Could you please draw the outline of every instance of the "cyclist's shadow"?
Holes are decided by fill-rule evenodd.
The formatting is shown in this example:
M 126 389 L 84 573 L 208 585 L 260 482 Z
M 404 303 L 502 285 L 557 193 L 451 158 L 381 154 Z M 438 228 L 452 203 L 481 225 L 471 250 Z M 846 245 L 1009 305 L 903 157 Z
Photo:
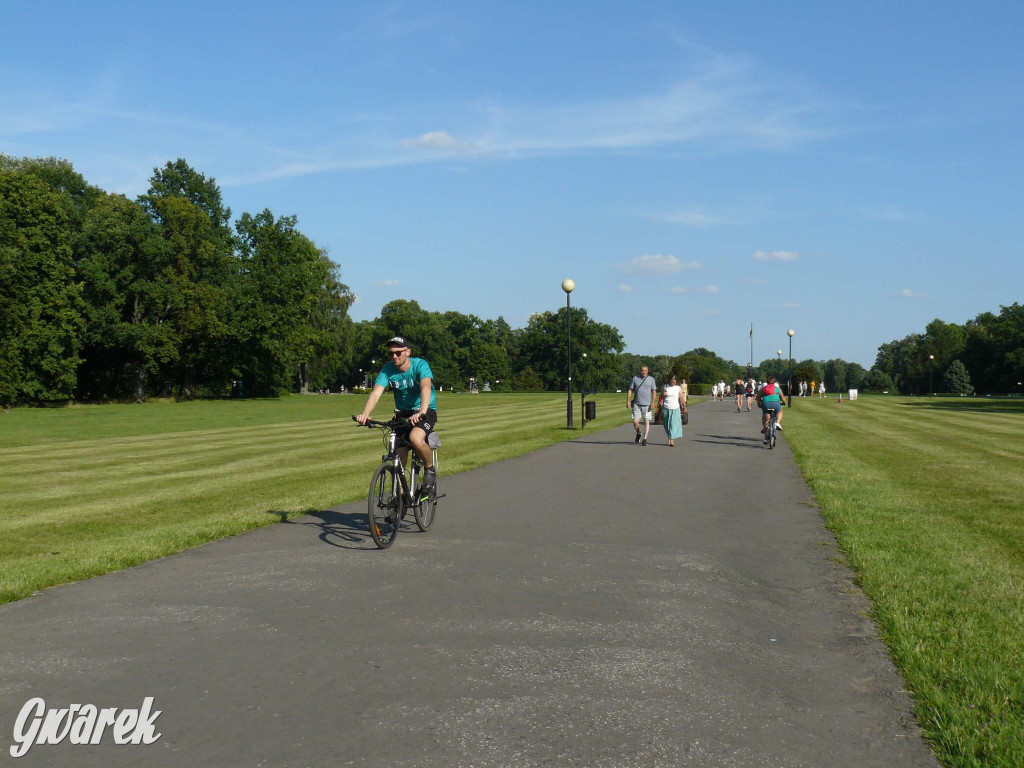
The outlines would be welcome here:
M 367 513 L 363 512 L 354 513 L 329 510 L 310 512 L 305 519 L 289 521 L 298 524 L 313 526 L 319 529 L 318 537 L 325 543 L 331 546 L 350 549 L 377 549 L 368 531 Z

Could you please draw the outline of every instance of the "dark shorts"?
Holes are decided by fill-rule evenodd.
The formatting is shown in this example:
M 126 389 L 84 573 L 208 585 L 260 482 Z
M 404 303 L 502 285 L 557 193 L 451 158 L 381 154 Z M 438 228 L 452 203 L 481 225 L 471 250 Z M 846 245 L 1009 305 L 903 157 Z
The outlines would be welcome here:
M 435 430 L 437 419 L 437 411 L 429 408 L 420 421 L 413 429 L 421 429 L 428 435 Z M 396 410 L 395 415 L 404 418 L 408 418 L 419 412 L 416 410 Z

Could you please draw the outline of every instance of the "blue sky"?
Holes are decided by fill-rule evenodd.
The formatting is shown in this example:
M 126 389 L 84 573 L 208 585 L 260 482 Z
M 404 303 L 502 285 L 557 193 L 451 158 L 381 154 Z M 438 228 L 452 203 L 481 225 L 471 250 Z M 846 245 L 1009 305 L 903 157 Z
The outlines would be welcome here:
M 358 298 L 352 316 L 368 320 L 394 298 L 416 299 L 426 310 L 456 310 L 523 326 L 531 313 L 564 305 L 561 280 L 574 278 L 573 304 L 621 330 L 630 352 L 677 354 L 701 345 L 743 364 L 754 324 L 754 362 L 788 352 L 787 329 L 794 328 L 793 356 L 873 363 L 878 345 L 920 330 L 933 318 L 960 323 L 1024 298 L 1021 213 L 1024 161 L 1024 2 L 874 2 L 855 3 L 503 2 L 128 3 L 4 2 L 0 4 L 0 153 L 66 158 L 94 185 L 133 197 L 144 192 L 153 169 L 179 157 L 218 182 L 234 216 L 262 211 L 298 216 L 300 230 L 329 252 Z

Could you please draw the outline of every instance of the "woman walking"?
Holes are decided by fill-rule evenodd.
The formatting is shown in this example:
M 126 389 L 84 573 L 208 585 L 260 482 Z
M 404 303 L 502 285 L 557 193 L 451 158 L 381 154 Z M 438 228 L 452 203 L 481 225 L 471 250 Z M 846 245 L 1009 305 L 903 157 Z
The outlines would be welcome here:
M 674 447 L 676 439 L 681 438 L 683 433 L 681 414 L 686 411 L 686 391 L 679 384 L 676 376 L 672 375 L 663 390 L 662 423 L 668 438 L 668 447 Z

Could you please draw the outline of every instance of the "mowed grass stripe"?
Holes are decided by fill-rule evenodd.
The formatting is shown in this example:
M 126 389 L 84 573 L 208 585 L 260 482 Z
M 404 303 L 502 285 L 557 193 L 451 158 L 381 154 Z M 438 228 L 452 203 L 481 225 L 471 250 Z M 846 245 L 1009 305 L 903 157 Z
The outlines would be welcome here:
M 0 602 L 19 598 L 41 588 L 121 568 L 293 516 L 364 498 L 369 478 L 383 451 L 380 432 L 356 428 L 349 415 L 360 410 L 365 399 L 309 396 L 266 401 L 191 404 L 155 403 L 139 407 L 14 411 L 14 428 L 0 433 Z M 521 453 L 580 434 L 564 430 L 564 396 L 444 395 L 440 398 L 441 476 Z M 600 409 L 619 402 L 620 397 L 598 396 Z M 382 403 L 375 416 L 386 420 L 391 411 Z M 602 425 L 616 426 L 606 415 Z
M 922 726 L 945 764 L 953 766 L 1018 766 L 1024 764 L 1024 518 L 1022 511 L 1021 440 L 1024 435 L 1024 403 L 864 398 L 841 407 L 835 401 L 799 402 L 787 421 L 786 435 L 833 531 L 875 608 L 877 622 L 914 696 Z

